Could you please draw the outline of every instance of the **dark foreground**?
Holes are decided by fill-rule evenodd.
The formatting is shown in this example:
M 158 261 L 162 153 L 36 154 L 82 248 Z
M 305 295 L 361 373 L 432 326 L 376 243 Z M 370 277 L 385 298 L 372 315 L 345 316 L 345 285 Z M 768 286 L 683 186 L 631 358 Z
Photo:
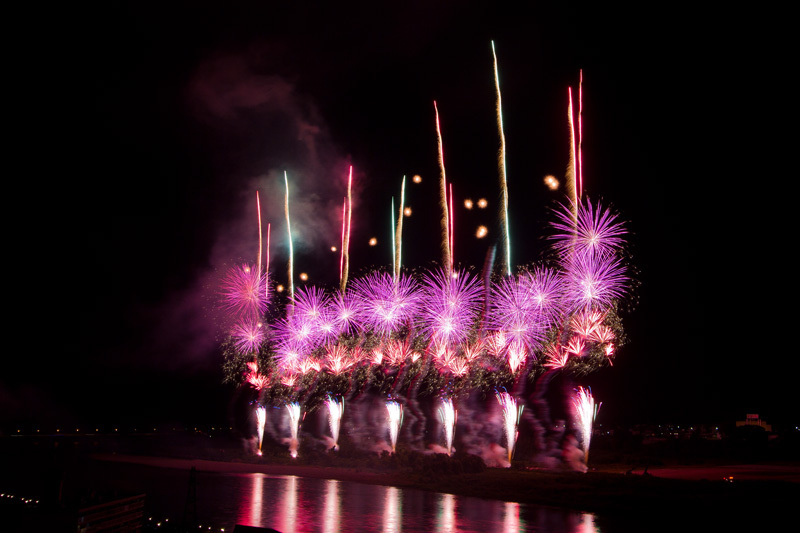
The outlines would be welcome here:
M 0 492 L 10 491 L 42 498 L 38 505 L 19 506 L 0 501 L 1 531 L 74 531 L 74 509 L 104 496 L 92 493 L 91 486 L 71 487 L 68 481 L 75 473 L 110 461 L 135 463 L 152 467 L 227 473 L 248 472 L 323 478 L 443 492 L 458 495 L 557 507 L 593 513 L 597 516 L 598 529 L 605 532 L 644 530 L 703 529 L 718 530 L 725 527 L 767 526 L 780 524 L 793 517 L 794 506 L 800 499 L 800 463 L 785 462 L 648 466 L 624 464 L 594 464 L 587 473 L 537 469 L 524 463 L 515 464 L 509 469 L 482 468 L 467 457 L 451 458 L 444 456 L 409 457 L 406 463 L 386 457 L 361 461 L 333 456 L 318 456 L 315 461 L 296 461 L 284 457 L 256 458 L 238 451 L 197 447 L 196 458 L 171 448 L 137 448 L 111 446 L 75 439 L 18 440 L 3 443 L 0 483 Z

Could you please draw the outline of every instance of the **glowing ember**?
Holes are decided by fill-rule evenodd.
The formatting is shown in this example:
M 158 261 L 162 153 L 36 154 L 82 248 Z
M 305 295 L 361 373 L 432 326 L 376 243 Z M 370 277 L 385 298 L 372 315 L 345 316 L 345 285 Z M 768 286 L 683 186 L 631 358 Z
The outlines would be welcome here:
M 369 239 L 368 243 L 370 246 L 374 246 L 377 245 L 377 238 L 373 237 Z
M 480 227 L 479 225 L 476 231 L 476 237 L 480 239 L 480 238 L 484 238 L 488 233 L 488 228 L 485 226 L 481 225 Z
M 412 179 L 414 183 L 421 183 L 422 179 L 420 175 L 414 175 Z
M 552 175 L 548 175 L 544 177 L 544 181 L 545 185 L 551 190 L 556 190 L 560 187 L 560 183 L 556 177 Z

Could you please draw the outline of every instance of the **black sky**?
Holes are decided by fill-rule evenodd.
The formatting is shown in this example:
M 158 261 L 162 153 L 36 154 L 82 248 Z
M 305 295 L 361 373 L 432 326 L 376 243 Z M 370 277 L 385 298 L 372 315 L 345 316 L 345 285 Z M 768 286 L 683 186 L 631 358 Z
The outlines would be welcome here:
M 347 164 L 355 165 L 357 193 L 353 270 L 388 264 L 388 208 L 404 174 L 428 178 L 407 194 L 414 213 L 405 226 L 406 263 L 423 266 L 438 259 L 435 204 L 436 148 L 432 101 L 440 107 L 447 171 L 457 198 L 486 196 L 495 205 L 498 198 L 491 40 L 496 42 L 503 90 L 512 239 L 519 264 L 537 260 L 548 207 L 561 198 L 542 186 L 544 174 L 563 175 L 567 161 L 566 92 L 584 72 L 584 164 L 588 196 L 614 206 L 629 223 L 634 262 L 639 271 L 638 306 L 624 319 L 631 342 L 619 352 L 615 366 L 587 377 L 610 422 L 725 422 L 755 411 L 773 422 L 798 423 L 791 400 L 798 367 L 793 349 L 791 232 L 790 153 L 785 132 L 790 120 L 779 13 L 722 12 L 671 5 L 630 8 L 537 1 L 523 11 L 493 2 L 405 2 L 400 6 L 289 6 L 273 2 L 183 3 L 114 2 L 97 6 L 12 14 L 14 42 L 6 65 L 9 150 L 6 226 L 9 238 L 9 340 L 0 385 L 4 423 L 223 419 L 231 390 L 221 385 L 220 324 L 212 302 L 220 277 L 230 265 L 255 259 L 255 189 L 259 190 L 276 240 L 283 230 L 279 178 L 286 169 L 297 189 L 298 267 L 320 284 L 337 279 L 336 257 L 327 250 L 339 230 L 333 223 L 344 192 Z M 477 223 L 497 226 L 493 216 L 457 210 L 456 260 L 480 265 L 487 246 L 471 237 Z M 273 271 L 284 278 L 285 250 L 274 240 Z M 365 241 L 374 234 L 383 246 L 369 248 Z

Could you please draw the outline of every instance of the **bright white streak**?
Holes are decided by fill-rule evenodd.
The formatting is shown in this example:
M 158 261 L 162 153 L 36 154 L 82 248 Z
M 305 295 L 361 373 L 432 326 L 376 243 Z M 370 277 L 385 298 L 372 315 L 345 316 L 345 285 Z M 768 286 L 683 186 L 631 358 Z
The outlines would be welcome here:
M 344 246 L 345 235 L 346 213 L 346 208 L 347 202 L 346 197 L 343 202 L 342 217 L 342 232 L 341 237 L 340 270 L 340 287 L 342 282 L 343 276 L 343 270 L 345 249 Z
M 601 405 L 602 404 L 596 404 L 589 388 L 579 387 L 573 402 L 576 414 L 578 424 L 581 434 L 584 450 L 584 462 L 588 467 L 588 460 L 592 431 L 592 426 Z
M 297 458 L 298 440 L 298 433 L 301 410 L 299 404 L 295 402 L 286 405 L 290 421 L 290 427 L 291 435 L 289 447 L 290 447 L 290 454 L 293 458 Z
M 338 441 L 340 428 L 344 407 L 344 400 L 339 401 L 331 397 L 326 400 L 329 412 L 329 422 L 333 443 L 334 450 L 339 450 Z
M 503 208 L 503 220 L 506 254 L 506 259 L 507 275 L 511 277 L 512 271 L 511 256 L 510 233 L 508 217 L 508 192 L 506 170 L 506 146 L 503 123 L 502 112 L 502 104 L 497 60 L 494 43 L 492 39 L 491 43 L 494 62 L 494 70 L 497 100 L 496 106 L 498 127 L 500 139 L 500 152 L 498 160 L 500 173 Z
M 396 238 L 392 238 L 392 248 L 393 274 L 393 278 L 396 282 L 397 278 L 397 266 L 396 243 Z M 394 196 L 391 200 L 390 219 L 390 225 L 391 229 L 390 234 L 394 234 L 393 237 L 396 237 L 396 227 L 394 217 Z M 400 214 L 400 218 L 402 221 L 402 211 Z
M 395 401 L 387 401 L 386 406 L 388 414 L 388 420 L 390 439 L 393 454 L 395 451 L 400 426 L 401 428 L 403 417 L 403 408 L 401 404 Z
M 511 461 L 516 441 L 518 437 L 518 428 L 519 420 L 524 406 L 518 406 L 516 399 L 506 392 L 497 393 L 497 399 L 501 406 L 503 411 L 504 428 L 507 441 L 507 453 L 509 464 Z
M 256 409 L 257 429 L 258 435 L 258 450 L 257 455 L 261 456 L 262 452 L 262 447 L 264 431 L 266 420 L 266 408 L 262 406 L 258 406 Z
M 567 184 L 567 190 L 572 206 L 573 214 L 577 219 L 578 199 L 578 192 L 577 175 L 575 130 L 574 126 L 572 93 L 571 86 L 568 89 L 568 120 L 570 135 L 570 149 L 566 180 Z
M 453 404 L 452 399 L 448 398 L 442 402 L 439 412 L 440 419 L 444 427 L 447 454 L 451 456 L 452 450 L 452 445 L 457 418 L 457 414 Z

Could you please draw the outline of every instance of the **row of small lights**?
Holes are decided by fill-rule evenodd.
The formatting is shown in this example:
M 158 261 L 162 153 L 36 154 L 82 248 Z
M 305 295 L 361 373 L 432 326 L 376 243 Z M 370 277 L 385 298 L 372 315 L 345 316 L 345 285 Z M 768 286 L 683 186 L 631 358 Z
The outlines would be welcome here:
M 162 521 L 158 521 L 154 523 L 156 527 L 160 527 L 163 525 L 167 525 L 168 521 L 169 523 L 169 518 L 167 518 Z M 207 526 L 207 530 L 212 531 L 217 531 L 214 529 L 212 529 L 212 526 Z M 149 517 L 147 521 L 152 522 L 154 521 L 153 517 Z M 198 525 L 198 529 L 203 529 L 206 527 L 202 525 Z M 219 531 L 224 533 L 225 532 L 225 528 L 220 528 Z
M 227 428 L 219 427 L 211 427 L 211 431 L 223 430 Z M 188 428 L 177 428 L 173 427 L 171 431 L 188 430 Z M 23 429 L 17 429 L 16 432 L 18 434 L 23 434 Z M 198 432 L 203 431 L 194 426 L 193 431 Z M 35 431 L 36 435 L 41 433 L 41 429 L 36 429 Z M 61 429 L 59 428 L 55 429 L 55 433 L 61 433 Z M 81 428 L 76 428 L 75 431 L 77 433 L 81 432 Z M 113 432 L 119 432 L 119 428 L 113 428 Z M 94 432 L 99 433 L 101 429 L 95 428 Z M 134 428 L 130 431 L 135 432 L 140 431 L 136 428 Z M 154 427 L 152 431 L 156 432 L 159 430 Z M 232 427 L 228 427 L 227 430 L 232 430 Z
M 39 500 L 35 500 L 31 498 L 18 497 L 12 494 L 0 493 L 0 498 L 4 498 L 13 499 L 19 502 L 26 504 L 39 504 Z

